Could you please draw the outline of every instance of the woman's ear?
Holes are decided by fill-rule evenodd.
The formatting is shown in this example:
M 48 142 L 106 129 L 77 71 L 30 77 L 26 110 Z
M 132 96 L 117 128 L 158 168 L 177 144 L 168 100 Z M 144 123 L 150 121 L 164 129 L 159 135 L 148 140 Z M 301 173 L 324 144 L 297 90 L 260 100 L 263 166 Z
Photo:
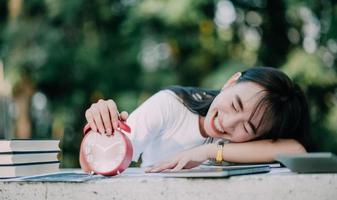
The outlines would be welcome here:
M 238 72 L 236 73 L 230 77 L 230 78 L 225 84 L 222 88 L 223 89 L 224 89 L 235 84 L 241 76 L 241 72 Z

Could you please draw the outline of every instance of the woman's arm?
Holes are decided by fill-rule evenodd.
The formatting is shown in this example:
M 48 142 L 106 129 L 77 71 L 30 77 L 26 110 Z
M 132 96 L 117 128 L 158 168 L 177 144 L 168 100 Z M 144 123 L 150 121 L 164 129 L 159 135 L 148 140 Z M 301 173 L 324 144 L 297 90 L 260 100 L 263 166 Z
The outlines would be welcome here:
M 267 162 L 271 162 L 275 160 L 275 156 L 279 154 L 288 154 L 305 153 L 306 151 L 304 147 L 300 143 L 295 140 L 291 139 L 279 139 L 275 141 L 269 140 L 261 140 L 242 143 L 229 143 L 224 145 L 222 154 L 225 161 L 239 163 L 252 163 Z M 215 158 L 218 150 L 217 144 L 205 144 L 192 149 L 187 150 L 180 153 L 165 162 L 153 167 L 146 170 L 148 172 L 159 172 L 168 169 L 173 169 L 173 171 L 179 170 L 185 168 L 192 168 L 197 166 L 208 159 Z
M 293 139 L 279 139 L 275 141 L 269 140 L 261 140 L 253 141 L 242 143 L 229 143 L 224 145 L 223 150 L 223 156 L 224 160 L 230 162 L 243 163 L 266 162 L 271 162 L 275 160 L 275 156 L 279 154 L 288 154 L 305 153 L 306 151 L 304 147 L 300 143 Z M 216 144 L 209 147 L 210 155 L 216 156 L 217 150 Z

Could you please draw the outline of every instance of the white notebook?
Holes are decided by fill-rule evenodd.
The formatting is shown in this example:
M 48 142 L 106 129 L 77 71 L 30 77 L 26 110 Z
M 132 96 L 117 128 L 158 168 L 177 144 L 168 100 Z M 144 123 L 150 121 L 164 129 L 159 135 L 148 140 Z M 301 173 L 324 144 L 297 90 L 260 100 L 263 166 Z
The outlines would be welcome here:
M 20 140 L 14 139 L 16 140 L 0 140 L 0 154 L 8 153 L 23 152 L 44 152 L 48 151 L 51 152 L 60 151 L 59 144 L 59 140 L 38 140 L 26 139 L 23 140 L 19 139 Z
M 196 168 L 190 169 L 184 169 L 177 171 L 171 172 L 173 171 L 166 170 L 162 172 L 156 173 L 145 173 L 145 168 L 128 168 L 119 176 L 136 177 L 150 176 L 157 177 L 167 177 L 196 178 L 227 177 L 238 175 L 254 174 L 259 173 L 266 173 L 270 171 L 269 165 L 258 165 L 254 166 L 250 165 L 251 166 L 230 166 L 232 167 L 227 166 L 219 168 L 210 167 L 206 166 L 200 166 Z
M 46 153 L 18 153 L 10 154 L 12 153 L 4 154 L 0 154 L 0 166 L 3 165 L 11 165 L 18 164 L 31 163 L 46 162 L 57 161 L 58 159 L 58 152 L 54 152 L 48 153 L 50 152 Z
M 177 171 L 172 172 L 170 171 L 163 171 L 165 172 L 155 173 L 159 176 L 168 177 L 194 178 L 221 177 L 227 177 L 239 175 L 253 174 L 260 173 L 265 173 L 270 171 L 270 167 L 267 165 L 262 165 L 258 166 L 253 166 L 241 167 L 235 166 L 237 167 L 216 168 L 203 168 L 185 169 Z
M 293 154 L 288 154 L 278 155 L 275 160 L 277 160 L 283 164 L 292 171 L 294 172 L 303 173 L 337 173 L 337 156 L 330 152 L 315 152 L 315 153 Z
M 28 176 L 41 174 L 57 172 L 59 171 L 59 163 L 60 162 L 57 161 L 53 162 L 46 163 L 32 164 L 26 164 L 7 166 L 0 166 L 0 178 L 11 178 L 24 176 Z

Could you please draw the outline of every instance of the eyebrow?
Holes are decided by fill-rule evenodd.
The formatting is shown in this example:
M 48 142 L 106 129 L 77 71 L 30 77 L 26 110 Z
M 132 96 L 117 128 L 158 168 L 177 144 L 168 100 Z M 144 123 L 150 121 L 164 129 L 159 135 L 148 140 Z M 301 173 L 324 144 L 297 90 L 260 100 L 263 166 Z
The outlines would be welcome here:
M 237 95 L 235 95 L 235 99 L 239 105 L 241 110 L 244 111 L 243 103 L 242 102 L 241 98 Z M 256 135 L 256 128 L 251 121 L 248 121 L 248 123 L 253 132 L 254 135 Z

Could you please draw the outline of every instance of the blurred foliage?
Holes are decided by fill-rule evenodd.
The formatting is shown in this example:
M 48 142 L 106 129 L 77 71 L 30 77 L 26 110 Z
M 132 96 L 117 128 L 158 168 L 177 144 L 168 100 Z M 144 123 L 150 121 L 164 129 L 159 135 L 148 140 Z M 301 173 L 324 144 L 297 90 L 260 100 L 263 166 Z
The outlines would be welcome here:
M 4 62 L 5 76 L 13 87 L 13 99 L 17 98 L 26 87 L 30 84 L 35 92 L 28 99 L 31 106 L 29 115 L 32 123 L 32 138 L 62 138 L 63 158 L 63 166 L 68 167 L 78 166 L 77 159 L 81 135 L 81 128 L 85 122 L 83 111 L 100 98 L 112 98 L 118 103 L 119 109 L 131 111 L 154 92 L 169 85 L 176 84 L 220 88 L 229 76 L 238 71 L 253 66 L 265 65 L 282 69 L 301 85 L 309 99 L 311 108 L 313 136 L 320 150 L 337 152 L 337 90 L 336 66 L 337 46 L 337 31 L 335 26 L 337 18 L 337 7 L 333 0 L 312 1 L 294 0 L 237 0 L 233 1 L 221 0 L 98 0 L 94 1 L 84 0 L 61 1 L 49 0 L 9 0 L 0 2 L 0 61 Z

